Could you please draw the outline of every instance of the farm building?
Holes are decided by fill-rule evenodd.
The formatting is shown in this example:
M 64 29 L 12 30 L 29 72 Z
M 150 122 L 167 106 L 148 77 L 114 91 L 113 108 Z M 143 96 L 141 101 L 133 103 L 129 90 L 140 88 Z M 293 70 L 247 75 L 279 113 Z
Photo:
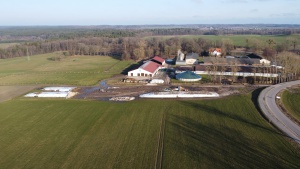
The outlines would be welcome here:
M 186 64 L 191 65 L 198 64 L 199 59 L 199 55 L 196 53 L 189 53 L 188 55 L 187 53 L 186 60 Z
M 189 82 L 193 82 L 201 80 L 203 78 L 199 75 L 198 75 L 191 71 L 186 71 L 182 73 L 176 75 L 176 79 L 182 81 Z
M 262 57 L 254 53 L 249 53 L 251 54 L 247 54 L 246 56 L 252 59 L 264 59 Z
M 161 65 L 165 65 L 165 59 L 164 59 L 160 57 L 156 56 L 150 60 L 154 62 L 155 62 Z
M 261 65 L 260 60 L 260 59 L 241 58 L 221 58 L 209 57 L 205 57 L 203 61 L 204 61 L 205 64 L 209 64 L 226 65 Z
M 271 63 L 272 62 L 266 59 L 261 59 L 260 62 L 261 64 L 267 66 L 265 65 L 270 65 Z
M 128 76 L 135 77 L 153 77 L 162 66 L 163 65 L 158 64 L 158 63 L 151 61 L 149 61 L 145 63 L 137 69 L 133 70 L 128 72 Z
M 178 50 L 177 58 L 176 61 L 176 65 L 186 65 L 185 58 L 184 52 L 183 54 L 181 51 L 182 50 Z
M 221 53 L 221 48 L 210 48 L 209 50 L 209 54 L 215 56 L 219 56 L 223 53 Z
M 226 76 L 241 76 L 245 77 L 249 76 L 266 77 L 277 77 L 278 73 L 279 67 L 271 66 L 251 66 L 245 65 L 247 66 L 221 65 L 194 65 L 196 66 L 191 66 L 187 67 L 187 66 L 176 67 L 176 72 L 177 74 L 182 73 L 186 71 L 192 71 L 197 74 L 212 74 Z
M 128 76 L 135 77 L 150 77 L 150 78 L 154 76 L 160 68 L 161 69 L 165 64 L 165 60 L 163 58 L 156 56 L 155 57 L 151 59 L 152 60 L 146 62 L 141 66 L 139 68 L 128 72 Z

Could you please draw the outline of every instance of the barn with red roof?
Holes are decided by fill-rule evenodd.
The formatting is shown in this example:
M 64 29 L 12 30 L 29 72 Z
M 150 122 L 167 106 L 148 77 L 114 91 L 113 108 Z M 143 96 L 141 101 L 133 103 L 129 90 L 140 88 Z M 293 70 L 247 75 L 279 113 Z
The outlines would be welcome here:
M 156 56 L 150 60 L 159 64 L 164 65 L 165 63 L 165 59 L 162 58 L 158 56 Z
M 149 61 L 145 63 L 137 69 L 133 70 L 128 72 L 128 76 L 139 77 L 153 77 L 162 66 L 161 64 L 151 61 Z
M 152 77 L 156 74 L 158 70 L 162 68 L 165 63 L 165 60 L 163 58 L 156 56 L 150 60 L 145 63 L 137 69 L 133 70 L 128 72 L 128 76 L 137 77 Z

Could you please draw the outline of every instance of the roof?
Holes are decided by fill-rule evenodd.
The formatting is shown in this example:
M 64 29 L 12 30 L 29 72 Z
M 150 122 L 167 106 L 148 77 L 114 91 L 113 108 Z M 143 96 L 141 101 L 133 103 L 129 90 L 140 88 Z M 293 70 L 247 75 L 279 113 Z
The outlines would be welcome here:
M 157 69 L 161 67 L 161 65 L 152 61 L 148 61 L 150 62 L 147 62 L 141 66 L 139 67 L 142 69 L 151 73 L 154 73 Z
M 158 56 L 154 56 L 156 57 L 152 58 L 153 61 L 156 61 L 160 63 L 164 63 L 166 61 L 164 59 Z
M 263 69 L 265 69 L 272 73 L 276 73 L 276 68 L 274 67 L 256 66 L 255 67 L 251 66 L 238 66 L 222 65 L 218 65 L 214 68 L 214 66 L 212 65 L 197 65 L 196 67 L 195 65 L 195 70 L 198 71 L 206 71 L 215 69 L 216 67 L 216 71 L 223 72 L 232 72 L 232 68 L 234 67 L 238 68 L 238 71 L 236 72 L 246 72 L 253 73 L 255 72 L 255 68 L 257 73 L 262 72 L 264 72 Z M 193 68 L 191 67 L 177 67 L 176 70 L 183 71 L 189 71 L 187 70 L 193 71 Z M 264 71 L 266 72 L 268 71 Z
M 249 56 L 247 57 L 254 59 L 262 59 L 262 57 L 254 53 L 252 53 L 245 56 Z
M 196 53 L 189 53 L 188 55 L 187 53 L 186 60 L 189 59 L 199 59 L 199 55 Z
M 186 71 L 182 73 L 176 75 L 176 79 L 201 79 L 201 76 L 194 73 L 195 72 L 190 71 Z
M 210 47 L 209 52 L 214 52 L 214 51 L 222 53 L 221 52 L 221 48 L 211 48 Z

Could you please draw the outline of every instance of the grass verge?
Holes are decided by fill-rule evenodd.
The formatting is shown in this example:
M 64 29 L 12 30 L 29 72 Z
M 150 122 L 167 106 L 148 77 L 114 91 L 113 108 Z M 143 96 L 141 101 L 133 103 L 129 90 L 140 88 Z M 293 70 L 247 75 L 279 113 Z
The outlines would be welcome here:
M 282 99 L 281 99 L 284 105 L 284 107 L 290 115 L 294 118 L 299 122 L 300 120 L 300 111 L 299 107 L 300 97 L 300 89 L 294 89 L 293 91 L 285 90 L 282 95 Z

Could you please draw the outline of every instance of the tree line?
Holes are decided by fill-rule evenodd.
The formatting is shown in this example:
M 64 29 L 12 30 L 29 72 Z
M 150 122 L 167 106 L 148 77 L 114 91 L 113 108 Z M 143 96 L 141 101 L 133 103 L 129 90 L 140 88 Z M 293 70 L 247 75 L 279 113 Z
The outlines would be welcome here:
M 85 38 L 77 38 L 65 40 L 48 40 L 22 43 L 18 45 L 9 47 L 5 49 L 0 49 L 0 57 L 1 59 L 18 57 L 49 53 L 59 51 L 63 51 L 69 55 L 109 55 L 118 57 L 123 60 L 140 60 L 157 55 L 166 58 L 174 58 L 177 54 L 178 49 L 180 49 L 186 53 L 194 52 L 199 54 L 202 56 L 207 56 L 210 48 L 217 47 L 222 49 L 223 56 L 232 54 L 232 52 L 236 47 L 231 39 L 227 38 L 216 40 L 205 39 L 201 37 L 197 38 L 189 38 L 171 37 L 167 38 L 163 37 L 122 37 L 118 38 L 102 37 L 87 37 Z M 268 59 L 272 60 L 277 53 L 290 50 L 291 49 L 295 49 L 298 43 L 298 39 L 289 36 L 284 42 L 279 43 L 272 39 L 266 41 L 256 38 L 250 38 L 245 39 L 245 47 L 247 51 L 258 52 L 263 51 L 263 55 Z

